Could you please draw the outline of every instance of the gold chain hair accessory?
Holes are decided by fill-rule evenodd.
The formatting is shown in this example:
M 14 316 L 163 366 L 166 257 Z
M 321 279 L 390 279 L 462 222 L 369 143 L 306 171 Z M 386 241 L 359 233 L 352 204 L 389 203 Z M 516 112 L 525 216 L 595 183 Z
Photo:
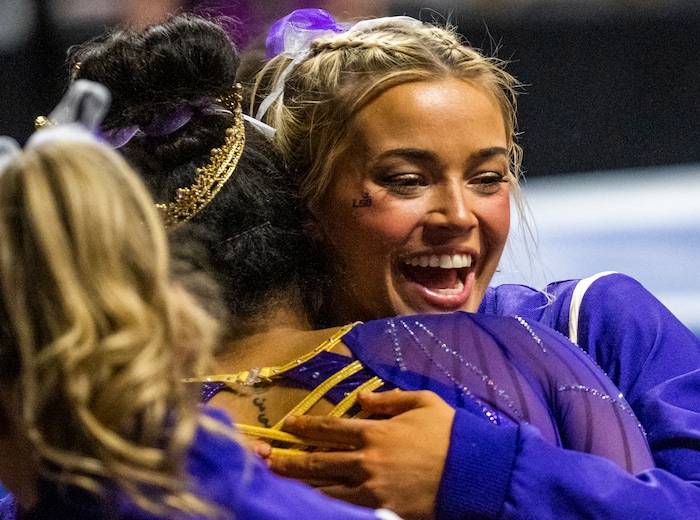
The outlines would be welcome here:
M 218 100 L 230 108 L 235 117 L 235 124 L 226 130 L 226 140 L 222 146 L 211 151 L 209 162 L 196 170 L 193 184 L 189 187 L 177 188 L 175 200 L 166 204 L 156 204 L 157 208 L 161 211 L 166 228 L 189 221 L 211 202 L 233 173 L 243 152 L 245 144 L 245 130 L 241 106 L 242 97 L 240 93 L 240 84 L 236 84 L 234 92 Z

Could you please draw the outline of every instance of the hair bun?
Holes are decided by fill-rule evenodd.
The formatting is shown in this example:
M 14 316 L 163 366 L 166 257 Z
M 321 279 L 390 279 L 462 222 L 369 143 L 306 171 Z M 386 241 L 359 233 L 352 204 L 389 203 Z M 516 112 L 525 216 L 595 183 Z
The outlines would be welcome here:
M 113 95 L 113 109 L 105 121 L 105 126 L 110 127 L 142 123 L 174 104 L 206 97 L 216 98 L 228 92 L 234 84 L 239 61 L 238 53 L 225 29 L 217 23 L 199 16 L 188 14 L 173 17 L 162 23 L 144 28 L 116 30 L 101 41 L 93 41 L 70 49 L 70 60 L 74 68 L 74 78 L 84 78 L 102 83 L 108 87 Z

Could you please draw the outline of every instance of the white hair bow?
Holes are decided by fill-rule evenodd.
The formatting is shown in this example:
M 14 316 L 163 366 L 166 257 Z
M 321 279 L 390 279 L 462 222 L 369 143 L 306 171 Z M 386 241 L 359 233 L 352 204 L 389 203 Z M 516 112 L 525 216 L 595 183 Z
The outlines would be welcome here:
M 54 140 L 67 140 L 93 143 L 100 142 L 97 138 L 101 124 L 111 104 L 111 94 L 105 86 L 97 82 L 81 79 L 72 83 L 65 95 L 48 117 L 44 119 L 45 123 L 28 139 L 26 146 L 30 148 Z

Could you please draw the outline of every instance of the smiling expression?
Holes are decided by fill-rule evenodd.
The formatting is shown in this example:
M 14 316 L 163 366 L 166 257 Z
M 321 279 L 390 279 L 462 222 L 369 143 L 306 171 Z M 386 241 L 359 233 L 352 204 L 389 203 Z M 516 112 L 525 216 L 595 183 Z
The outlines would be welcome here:
M 374 319 L 387 316 L 462 310 L 475 312 L 497 267 L 506 242 L 510 223 L 509 178 L 509 158 L 504 119 L 495 98 L 474 83 L 452 79 L 412 82 L 390 88 L 362 109 L 350 123 L 349 138 L 353 144 L 336 166 L 331 184 L 315 222 L 338 260 L 341 276 L 331 308 L 337 320 Z

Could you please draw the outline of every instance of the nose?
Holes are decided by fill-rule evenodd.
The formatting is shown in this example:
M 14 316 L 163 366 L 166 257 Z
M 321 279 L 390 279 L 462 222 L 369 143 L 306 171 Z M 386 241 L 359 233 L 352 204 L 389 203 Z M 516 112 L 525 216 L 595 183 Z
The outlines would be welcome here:
M 434 186 L 431 203 L 432 207 L 427 215 L 426 228 L 430 231 L 431 235 L 436 237 L 461 235 L 468 232 L 477 225 L 478 221 L 475 211 L 474 197 L 462 179 L 458 179 Z

